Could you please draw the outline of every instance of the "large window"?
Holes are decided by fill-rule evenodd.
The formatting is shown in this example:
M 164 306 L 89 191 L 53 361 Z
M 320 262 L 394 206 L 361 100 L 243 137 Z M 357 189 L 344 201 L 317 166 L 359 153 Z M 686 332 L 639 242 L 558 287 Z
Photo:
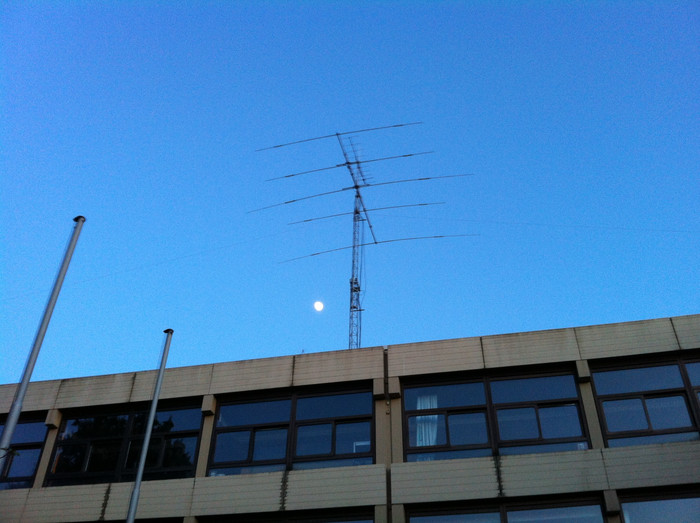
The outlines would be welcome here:
M 586 449 L 588 445 L 583 423 L 578 390 L 573 374 L 509 379 L 489 379 L 467 382 L 404 387 L 404 393 L 406 461 L 418 461 L 485 456 Z
M 454 511 L 422 515 L 411 515 L 409 519 L 410 523 L 540 523 L 544 522 L 551 523 L 603 523 L 604 521 L 600 505 L 581 505 L 539 508 L 527 507 L 512 507 L 506 506 L 484 511 L 469 511 L 462 512 Z
M 700 497 L 689 497 L 685 498 L 664 499 L 633 501 L 623 501 L 621 505 L 624 519 L 624 523 L 697 523 L 700 519 Z
M 7 452 L 4 468 L 0 472 L 0 489 L 23 488 L 28 488 L 32 486 L 33 481 L 44 442 L 47 430 L 43 420 L 22 420 L 16 426 L 8 451 L 0 450 L 0 452 Z M 4 430 L 4 423 L 0 423 L 0 437 Z
M 220 404 L 218 412 L 209 471 L 210 475 L 241 474 L 290 469 L 299 469 L 369 464 L 373 463 L 372 426 L 373 401 L 371 391 L 318 395 L 297 395 L 260 401 L 250 401 Z
M 694 440 L 700 439 L 700 432 L 698 423 L 700 388 L 700 362 L 674 362 L 641 367 L 605 369 L 593 373 L 594 386 L 607 442 L 609 447 Z
M 116 413 L 112 414 L 70 415 L 64 416 L 46 485 L 58 485 L 120 481 L 130 481 L 134 479 L 142 448 L 148 414 L 145 407 L 142 411 Z M 144 480 L 193 477 L 201 423 L 201 409 L 195 406 L 188 408 L 162 408 L 157 411 L 147 455 Z

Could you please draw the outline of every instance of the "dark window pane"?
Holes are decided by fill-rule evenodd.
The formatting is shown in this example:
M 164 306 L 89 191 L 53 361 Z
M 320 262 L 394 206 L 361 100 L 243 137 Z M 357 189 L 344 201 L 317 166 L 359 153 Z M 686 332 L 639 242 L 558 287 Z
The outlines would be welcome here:
M 545 521 L 548 523 L 603 523 L 603 518 L 601 508 L 595 504 L 591 506 L 578 506 L 528 510 L 508 511 L 507 513 L 508 523 L 541 523 Z
M 700 519 L 700 498 L 694 496 L 693 498 L 671 499 L 648 501 L 622 503 L 622 509 L 626 523 L 697 523 Z
M 566 442 L 564 443 L 542 444 L 522 445 L 516 446 L 500 447 L 499 451 L 501 455 L 514 455 L 540 453 L 559 452 L 581 450 L 589 449 L 587 442 Z
M 689 441 L 696 441 L 700 440 L 700 434 L 697 432 L 686 432 L 682 433 L 678 433 L 654 435 L 637 437 L 608 439 L 608 447 L 617 447 L 637 445 L 642 445 L 666 443 Z
M 197 430 L 200 428 L 201 416 L 201 409 L 197 408 L 173 410 L 158 412 L 157 411 L 153 429 L 154 432 L 168 432 L 186 430 Z
M 406 410 L 419 410 L 448 407 L 482 405 L 485 403 L 484 383 L 464 383 L 460 384 L 444 385 L 410 388 L 405 389 L 404 393 Z
M 491 449 L 482 448 L 484 449 L 473 449 L 450 451 L 438 451 L 432 452 L 412 453 L 407 455 L 407 462 L 413 462 L 432 461 L 437 460 L 485 457 L 492 455 Z
M 573 398 L 577 398 L 577 390 L 573 376 L 569 375 L 563 376 L 555 376 L 519 379 L 503 380 L 495 381 L 491 382 L 492 399 L 494 403 L 509 403 L 529 401 L 541 401 L 554 399 Z
M 372 395 L 369 391 L 360 393 L 355 393 L 305 398 L 301 398 L 297 400 L 297 405 L 296 418 L 299 420 L 304 420 L 326 418 L 332 418 L 345 416 L 364 415 L 372 413 Z
M 669 396 L 671 397 L 651 398 L 647 399 L 646 404 L 651 424 L 653 429 L 657 430 L 669 428 L 676 428 L 692 426 L 692 424 L 685 400 L 682 396 Z
M 291 407 L 291 400 L 279 400 L 273 401 L 227 405 L 221 407 L 217 424 L 220 427 L 250 425 L 288 421 L 290 417 Z
M 478 413 L 458 414 L 448 416 L 448 421 L 450 440 L 451 445 L 470 445 L 475 444 L 488 443 L 488 436 L 485 413 L 479 411 Z
M 596 390 L 598 394 L 602 395 L 665 389 L 684 387 L 678 365 L 668 365 L 643 368 L 628 369 L 598 372 L 593 373 Z
M 330 468 L 351 466 L 368 465 L 373 463 L 372 457 L 356 457 L 356 458 L 322 460 L 320 460 L 297 462 L 291 465 L 293 470 L 303 470 L 323 468 Z
M 11 442 L 13 444 L 39 442 L 43 442 L 46 434 L 46 425 L 42 422 L 31 422 L 23 423 L 19 422 L 16 426 Z
M 612 432 L 634 430 L 645 430 L 649 428 L 645 414 L 643 404 L 641 399 L 630 399 L 624 400 L 607 401 L 603 402 L 603 407 L 607 424 L 608 430 Z
M 696 386 L 700 385 L 700 362 L 696 362 L 694 363 L 690 363 L 686 364 L 686 368 L 691 381 L 692 385 Z
M 82 470 L 83 464 L 86 454 L 86 445 L 66 445 L 58 448 L 54 460 L 54 464 L 51 471 L 57 473 L 72 472 L 78 472 Z
M 127 455 L 126 468 L 129 469 L 137 469 L 140 460 L 143 443 L 141 440 L 135 440 L 130 442 L 130 443 Z M 146 467 L 152 467 L 157 466 L 160 456 L 160 451 L 162 444 L 162 439 L 150 440 L 149 447 L 146 458 Z
M 118 437 L 123 435 L 128 421 L 128 416 L 124 415 L 118 415 L 114 416 L 99 416 L 92 418 L 82 418 L 70 419 L 66 422 L 64 430 L 60 435 L 60 439 L 87 439 L 99 437 Z
M 86 470 L 89 472 L 115 471 L 117 466 L 121 447 L 121 441 L 108 441 L 104 442 L 98 442 L 91 444 L 88 459 Z
M 287 429 L 273 429 L 271 430 L 260 430 L 255 432 L 254 441 L 253 460 L 257 461 L 273 459 L 283 459 L 286 455 Z
M 219 468 L 213 469 L 209 472 L 209 476 L 216 476 L 233 475 L 248 474 L 268 472 L 281 471 L 285 470 L 285 464 L 270 464 L 268 465 L 257 465 L 233 467 Z
M 340 424 L 336 426 L 336 454 L 351 454 L 371 452 L 371 445 L 370 422 L 360 422 L 358 423 L 350 423 Z
M 181 438 L 169 438 L 165 440 L 165 444 L 162 467 L 181 467 L 194 465 L 197 442 L 197 437 L 185 437 Z
M 311 455 L 317 455 L 330 454 L 332 450 L 332 424 L 326 424 L 299 426 L 297 432 L 296 455 L 300 456 Z
M 467 514 L 445 515 L 419 516 L 410 518 L 410 523 L 500 523 L 501 519 L 499 513 L 482 513 L 480 514 Z
M 535 408 L 517 408 L 515 409 L 502 409 L 497 411 L 498 425 L 501 440 L 533 439 L 539 437 L 539 432 Z
M 540 408 L 539 412 L 542 435 L 543 438 L 561 438 L 581 436 L 582 432 L 576 405 L 563 405 L 561 406 Z
M 419 447 L 437 445 L 442 445 L 446 443 L 445 420 L 444 415 L 427 415 L 423 416 L 413 416 L 408 418 L 409 430 L 409 445 L 412 447 Z
M 11 458 L 10 468 L 7 477 L 10 478 L 14 478 L 34 475 L 41 451 L 41 448 L 35 449 L 26 449 L 18 450 Z
M 239 461 L 248 460 L 250 436 L 250 431 L 240 431 L 238 432 L 230 432 L 218 434 L 216 438 L 216 447 L 214 457 L 214 462 Z
M 248 448 L 250 445 L 250 430 L 238 432 L 227 432 L 220 434 L 216 437 L 216 450 L 214 453 L 214 461 L 218 462 L 223 461 L 243 461 L 248 459 Z

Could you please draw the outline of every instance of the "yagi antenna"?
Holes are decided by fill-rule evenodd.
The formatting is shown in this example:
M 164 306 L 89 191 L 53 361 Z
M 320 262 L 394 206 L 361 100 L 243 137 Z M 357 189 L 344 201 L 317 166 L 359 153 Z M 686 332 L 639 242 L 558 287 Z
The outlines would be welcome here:
M 446 202 L 431 202 L 429 203 L 424 203 L 412 204 L 400 205 L 368 209 L 368 211 L 377 211 L 411 207 L 417 207 L 433 205 L 441 205 Z M 288 225 L 293 225 L 326 219 L 327 219 L 354 214 L 351 212 L 346 212 L 326 216 L 307 219 L 293 222 L 289 222 Z
M 471 174 L 458 174 L 404 179 L 374 183 L 368 181 L 363 171 L 363 164 L 431 154 L 432 151 L 406 154 L 361 161 L 352 139 L 346 136 L 367 132 L 417 125 L 422 122 L 413 122 L 337 133 L 280 144 L 257 150 L 263 151 L 330 138 L 336 138 L 341 150 L 344 162 L 340 164 L 294 173 L 272 178 L 267 181 L 284 179 L 346 167 L 353 185 L 330 191 L 305 196 L 255 209 L 247 212 L 251 213 L 343 192 L 352 191 L 354 195 L 354 204 L 352 212 L 339 213 L 295 222 L 291 224 L 303 223 L 353 214 L 353 240 L 351 245 L 319 252 L 286 260 L 283 263 L 348 249 L 352 249 L 352 261 L 350 287 L 349 349 L 359 348 L 361 343 L 361 314 L 363 310 L 361 304 L 362 292 L 360 278 L 362 271 L 364 246 L 398 242 L 470 236 L 476 236 L 467 234 L 426 236 L 381 240 L 377 238 L 369 213 L 374 211 L 443 204 L 445 202 L 438 202 L 398 205 L 374 208 L 369 209 L 365 204 L 362 189 L 402 183 L 419 182 L 441 179 L 471 176 Z M 369 242 L 363 242 L 363 233 L 365 229 L 365 222 L 373 240 Z

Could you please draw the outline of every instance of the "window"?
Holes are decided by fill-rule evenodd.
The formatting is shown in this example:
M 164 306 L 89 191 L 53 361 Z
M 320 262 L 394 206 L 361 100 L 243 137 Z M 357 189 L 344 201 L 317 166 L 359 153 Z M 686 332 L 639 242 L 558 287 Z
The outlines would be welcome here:
M 538 508 L 526 507 L 505 507 L 495 508 L 491 511 L 455 512 L 426 515 L 416 515 L 409 518 L 410 523 L 540 523 L 544 522 L 551 523 L 604 523 L 601 507 L 597 505 L 576 505 L 569 506 Z
M 218 411 L 209 475 L 241 474 L 291 469 L 301 469 L 369 464 L 373 463 L 372 426 L 373 403 L 371 391 L 364 391 L 310 396 L 296 394 L 286 398 L 221 404 Z
M 643 444 L 696 440 L 700 438 L 697 418 L 698 400 L 700 392 L 700 362 L 675 362 L 650 366 L 619 369 L 601 370 L 593 373 L 593 379 L 603 426 L 608 446 L 612 447 Z
M 32 486 L 33 481 L 47 432 L 44 422 L 37 420 L 23 420 L 17 423 L 10 445 L 9 452 L 4 465 L 4 469 L 0 471 L 0 490 L 16 488 L 28 488 Z M 0 436 L 4 430 L 4 423 L 0 423 Z
M 134 479 L 138 467 L 148 414 L 146 410 L 134 412 L 92 415 L 64 416 L 46 485 L 59 485 L 121 481 L 130 481 Z M 193 477 L 201 422 L 201 410 L 197 407 L 176 409 L 164 408 L 157 410 L 146 460 L 144 480 Z
M 584 431 L 578 391 L 573 374 L 557 375 L 511 379 L 488 379 L 464 383 L 450 383 L 425 386 L 405 386 L 404 391 L 404 408 L 406 416 L 406 461 L 421 461 L 484 456 L 572 450 L 589 448 Z
M 634 501 L 622 502 L 621 506 L 625 523 L 695 523 L 700 521 L 700 497 L 689 497 L 687 498 L 665 499 Z

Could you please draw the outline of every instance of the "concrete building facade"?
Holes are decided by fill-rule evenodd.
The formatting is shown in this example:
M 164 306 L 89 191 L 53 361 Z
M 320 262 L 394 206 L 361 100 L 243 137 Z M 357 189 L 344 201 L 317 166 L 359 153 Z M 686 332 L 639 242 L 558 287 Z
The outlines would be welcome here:
M 457 522 L 697 523 L 700 519 L 700 314 L 653 320 L 367 348 L 167 369 L 147 461 L 137 520 L 157 522 L 333 521 L 438 523 Z M 125 520 L 155 374 L 151 371 L 30 383 L 6 468 L 0 472 L 0 522 L 89 522 Z M 0 424 L 9 411 L 16 384 L 0 386 Z

